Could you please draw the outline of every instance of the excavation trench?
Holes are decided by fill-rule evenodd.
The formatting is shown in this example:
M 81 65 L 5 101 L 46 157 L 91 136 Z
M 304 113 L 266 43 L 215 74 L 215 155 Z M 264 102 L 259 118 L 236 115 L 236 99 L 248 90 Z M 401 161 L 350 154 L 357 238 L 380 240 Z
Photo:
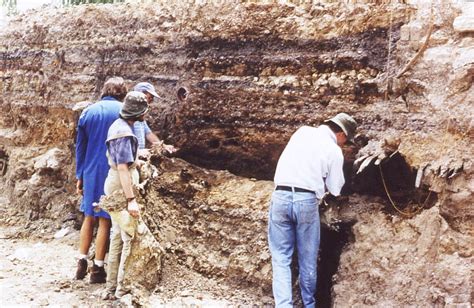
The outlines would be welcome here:
M 236 176 L 228 172 L 204 169 L 177 158 L 169 158 L 159 155 L 150 157 L 150 167 L 157 169 L 159 175 L 147 184 L 146 192 L 143 196 L 146 201 L 147 223 L 153 235 L 165 248 L 168 262 L 173 259 L 174 266 L 182 266 L 206 276 L 224 280 L 229 285 L 241 288 L 246 288 L 267 295 L 271 295 L 271 259 L 267 244 L 267 226 L 268 206 L 273 186 L 272 181 L 257 181 L 253 179 Z M 333 285 L 338 272 L 342 253 L 350 251 L 355 239 L 352 228 L 364 214 L 382 212 L 386 215 L 401 215 L 394 210 L 387 197 L 382 178 L 383 174 L 386 187 L 403 212 L 418 214 L 423 210 L 416 207 L 416 213 L 411 208 L 418 197 L 426 198 L 422 209 L 427 209 L 433 206 L 437 196 L 428 194 L 427 188 L 414 188 L 417 171 L 407 164 L 402 155 L 394 154 L 382 161 L 382 174 L 379 167 L 373 163 L 367 165 L 363 171 L 357 174 L 350 168 L 352 164 L 349 160 L 344 168 L 347 181 L 343 191 L 343 196 L 338 199 L 328 199 L 328 205 L 320 208 L 322 220 L 321 231 L 321 243 L 318 261 L 318 282 L 316 294 L 321 307 L 332 307 Z M 298 286 L 297 263 L 294 257 L 294 294 L 297 304 L 300 299 Z
M 165 158 L 153 157 L 152 164 L 165 173 L 167 178 L 171 178 L 169 172 L 176 172 L 174 185 L 168 186 L 157 180 L 155 190 L 150 197 L 157 206 L 156 197 L 165 200 L 174 199 L 172 208 L 180 212 L 181 219 L 174 220 L 167 228 L 177 228 L 183 231 L 173 231 L 181 236 L 179 247 L 177 257 L 182 263 L 203 274 L 227 279 L 230 284 L 255 288 L 256 284 L 261 286 L 262 291 L 268 295 L 271 288 L 270 261 L 266 240 L 267 212 L 268 201 L 273 187 L 272 182 L 254 180 L 235 176 L 225 171 L 210 171 L 190 164 L 184 161 L 176 166 L 171 166 Z M 387 217 L 394 215 L 403 219 L 412 217 L 434 206 L 437 200 L 437 194 L 430 191 L 428 186 L 421 181 L 417 182 L 417 169 L 409 165 L 400 153 L 394 152 L 379 162 L 373 159 L 359 172 L 353 169 L 353 160 L 346 161 L 344 169 L 347 184 L 342 189 L 343 196 L 337 200 L 329 199 L 329 205 L 320 209 L 322 218 L 320 251 L 318 261 L 318 282 L 316 294 L 321 307 L 331 307 L 333 294 L 332 287 L 340 265 L 341 254 L 350 250 L 355 240 L 352 228 L 364 213 L 378 211 Z M 253 199 L 255 194 L 261 195 L 263 191 L 253 192 L 248 189 L 247 185 L 255 186 L 257 182 L 263 184 L 266 196 L 258 206 L 258 211 L 248 212 L 248 203 L 244 209 L 241 205 Z M 294 257 L 294 294 L 297 304 L 300 299 L 297 278 L 297 261 Z M 239 258 L 241 262 L 237 267 L 233 258 L 236 250 L 241 252 Z M 222 195 L 222 200 L 226 205 L 216 201 L 211 197 L 217 192 Z M 208 261 L 199 257 L 200 251 L 213 255 Z M 157 239 L 163 241 L 163 232 L 155 231 Z M 230 195 L 239 194 L 238 203 Z M 259 262 L 249 261 L 260 255 Z M 233 230 L 232 235 L 228 234 L 229 228 Z M 245 242 L 247 247 L 240 246 Z
M 342 199 L 329 201 L 329 207 L 321 209 L 322 233 L 317 294 L 322 306 L 437 306 L 450 305 L 471 306 L 472 222 L 472 132 L 470 103 L 473 99 L 471 31 L 459 30 L 460 1 L 449 1 L 431 6 L 391 0 L 390 5 L 333 2 L 293 5 L 234 2 L 199 5 L 185 2 L 153 1 L 160 3 L 92 6 L 32 12 L 32 18 L 17 17 L 0 33 L 6 48 L 0 50 L 0 180 L 1 222 L 8 226 L 25 224 L 16 236 L 54 233 L 71 225 L 70 217 L 77 213 L 79 201 L 74 185 L 74 137 L 79 110 L 72 103 L 95 101 L 104 80 L 114 75 L 122 76 L 131 85 L 141 81 L 153 82 L 162 99 L 150 109 L 149 126 L 167 142 L 180 148 L 175 157 L 151 156 L 147 182 L 143 189 L 144 219 L 165 254 L 160 285 L 170 297 L 183 288 L 195 293 L 211 289 L 182 273 L 192 273 L 232 287 L 218 296 L 238 290 L 261 296 L 271 294 L 271 260 L 267 242 L 268 207 L 273 187 L 272 178 L 279 156 L 292 133 L 303 124 L 316 126 L 338 112 L 349 112 L 359 123 L 358 132 L 363 140 L 348 156 L 344 168 L 347 181 Z M 420 47 L 432 20 L 436 30 L 425 50 Z M 361 169 L 352 167 L 356 157 L 372 157 Z M 408 63 L 406 74 L 387 83 L 387 77 L 394 75 Z M 272 298 L 257 301 L 257 305 L 273 304 Z M 238 300 L 238 304 L 253 305 L 255 301 Z

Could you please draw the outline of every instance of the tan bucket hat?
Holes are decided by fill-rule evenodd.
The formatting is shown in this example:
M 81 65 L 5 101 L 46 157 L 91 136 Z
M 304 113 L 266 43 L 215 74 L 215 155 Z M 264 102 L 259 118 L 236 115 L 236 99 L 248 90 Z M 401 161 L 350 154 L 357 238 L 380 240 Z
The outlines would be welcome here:
M 326 122 L 330 121 L 334 123 L 340 127 L 346 136 L 348 140 L 352 140 L 355 134 L 357 126 L 357 122 L 349 115 L 345 113 L 340 113 L 338 114 L 332 118 L 325 121 Z
M 131 91 L 125 96 L 124 103 L 120 112 L 123 119 L 129 119 L 138 117 L 144 114 L 148 111 L 148 105 L 146 97 L 142 92 L 135 91 Z

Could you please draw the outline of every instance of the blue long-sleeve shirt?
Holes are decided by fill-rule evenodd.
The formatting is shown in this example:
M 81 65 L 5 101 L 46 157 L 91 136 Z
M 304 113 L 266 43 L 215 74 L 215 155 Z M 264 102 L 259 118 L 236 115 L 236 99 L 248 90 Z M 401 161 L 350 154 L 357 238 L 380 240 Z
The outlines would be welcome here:
M 98 213 L 94 213 L 92 209 L 92 203 L 97 202 L 104 193 L 104 185 L 108 172 L 109 168 L 106 156 L 106 147 L 105 143 L 109 127 L 115 120 L 119 118 L 119 113 L 123 104 L 111 97 L 104 97 L 102 100 L 88 107 L 82 112 L 78 122 L 76 146 L 76 179 L 83 179 L 83 197 L 81 205 L 81 209 L 87 216 L 98 216 L 108 218 L 108 214 L 102 210 Z

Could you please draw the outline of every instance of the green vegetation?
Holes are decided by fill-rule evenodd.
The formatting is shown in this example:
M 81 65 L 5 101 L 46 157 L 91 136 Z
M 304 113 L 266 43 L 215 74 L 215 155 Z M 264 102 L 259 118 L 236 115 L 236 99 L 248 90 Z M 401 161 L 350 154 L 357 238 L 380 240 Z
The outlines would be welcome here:
M 16 13 L 17 11 L 17 0 L 2 0 L 1 3 L 2 7 L 5 7 L 7 15 L 12 15 Z
M 60 1 L 50 0 L 50 4 L 56 5 L 69 6 L 85 4 L 92 4 L 113 3 L 120 3 L 126 1 L 124 0 L 62 0 Z M 15 14 L 18 13 L 18 9 L 17 0 L 0 0 L 0 6 L 4 8 L 6 8 L 6 14 L 10 16 Z
M 87 4 L 110 3 L 117 3 L 124 2 L 124 0 L 62 0 L 62 5 L 67 6 L 74 5 Z

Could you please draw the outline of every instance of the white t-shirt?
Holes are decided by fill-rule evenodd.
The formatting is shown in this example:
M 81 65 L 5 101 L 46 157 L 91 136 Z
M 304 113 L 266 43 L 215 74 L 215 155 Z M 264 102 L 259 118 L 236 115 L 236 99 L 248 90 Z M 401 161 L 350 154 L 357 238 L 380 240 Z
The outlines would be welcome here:
M 322 125 L 316 128 L 308 126 L 304 126 L 300 128 L 293 134 L 279 159 L 276 170 L 274 179 L 275 185 L 289 186 L 302 188 L 314 191 L 318 199 L 321 199 L 327 189 L 333 196 L 338 196 L 345 182 L 343 171 L 343 156 L 341 148 L 337 144 L 336 136 L 327 125 Z

